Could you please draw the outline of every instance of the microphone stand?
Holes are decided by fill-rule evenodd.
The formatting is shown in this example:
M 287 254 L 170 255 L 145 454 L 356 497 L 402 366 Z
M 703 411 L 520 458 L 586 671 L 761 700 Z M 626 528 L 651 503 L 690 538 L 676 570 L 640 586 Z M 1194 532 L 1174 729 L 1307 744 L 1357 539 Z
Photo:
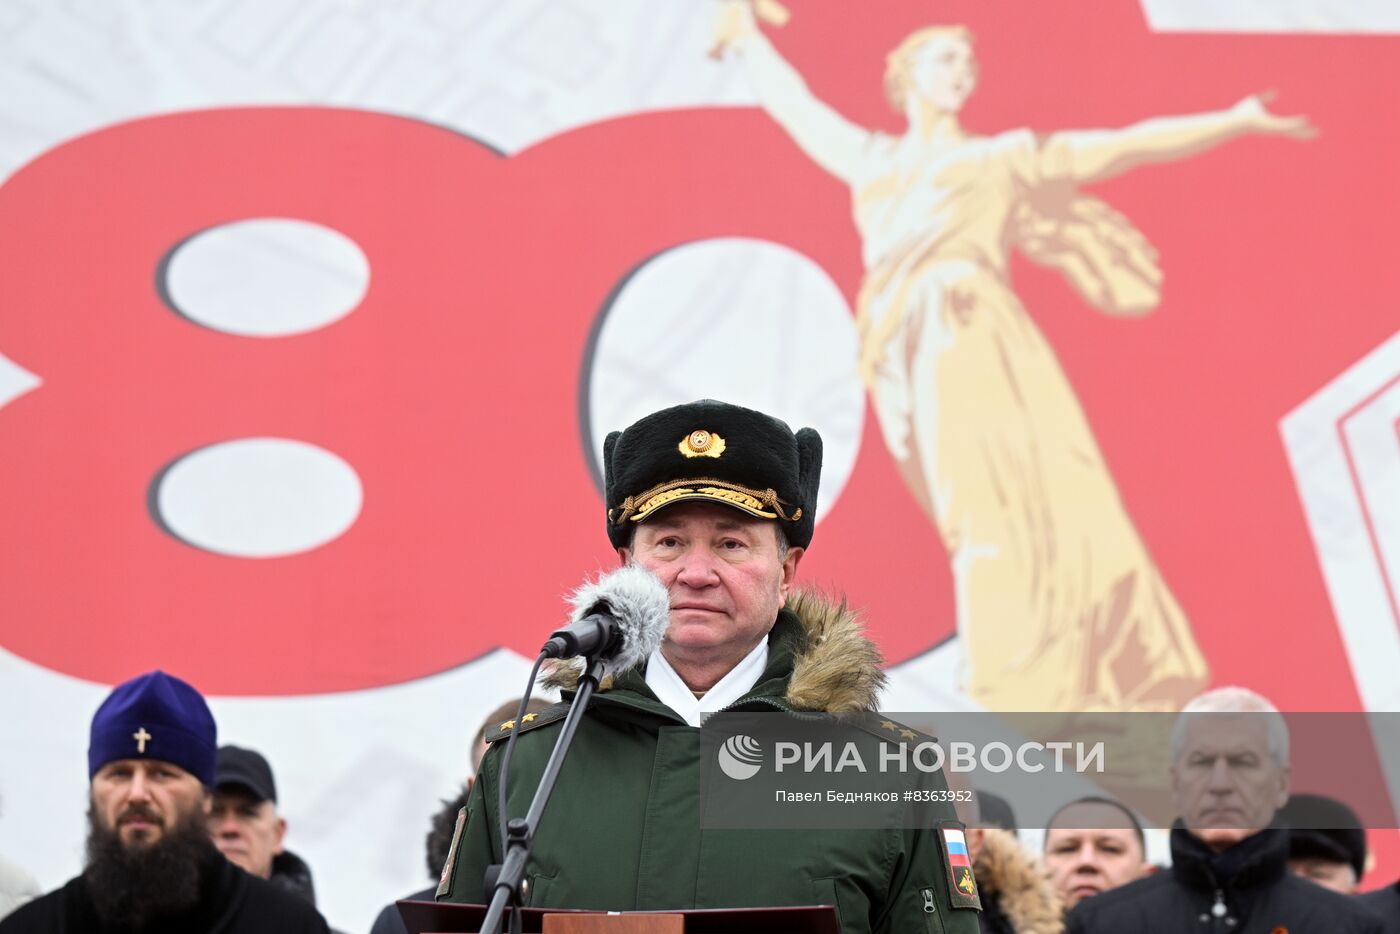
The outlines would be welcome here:
M 511 931 L 519 931 L 524 875 L 534 836 L 581 718 L 592 695 L 600 683 L 605 665 L 605 658 L 590 656 L 585 659 L 585 670 L 579 681 L 574 698 L 525 818 L 513 818 L 507 825 L 504 859 L 496 876 L 491 903 L 480 928 L 481 934 L 499 934 L 505 910 L 512 909 Z

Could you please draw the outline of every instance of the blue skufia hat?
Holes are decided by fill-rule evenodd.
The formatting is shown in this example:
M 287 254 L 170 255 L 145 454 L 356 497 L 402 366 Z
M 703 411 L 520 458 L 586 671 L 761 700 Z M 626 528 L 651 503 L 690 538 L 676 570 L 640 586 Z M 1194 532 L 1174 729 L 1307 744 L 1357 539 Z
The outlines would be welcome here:
M 215 721 L 202 695 L 185 681 L 158 670 L 137 677 L 117 686 L 99 707 L 92 720 L 88 756 L 90 778 L 107 763 L 123 759 L 154 759 L 174 764 L 196 776 L 208 787 L 214 784 L 217 742 Z

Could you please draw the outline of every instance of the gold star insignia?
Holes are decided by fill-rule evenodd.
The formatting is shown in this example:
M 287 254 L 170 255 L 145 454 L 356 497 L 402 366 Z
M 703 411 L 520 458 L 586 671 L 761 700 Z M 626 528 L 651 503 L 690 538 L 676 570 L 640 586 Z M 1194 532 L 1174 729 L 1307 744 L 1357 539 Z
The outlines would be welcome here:
M 880 725 L 884 728 L 891 731 L 895 731 L 899 728 L 893 722 L 888 720 L 883 720 Z
M 499 729 L 504 730 L 510 730 L 515 728 L 516 724 L 516 720 L 512 719 L 501 723 Z
M 720 457 L 726 448 L 725 439 L 719 435 L 704 429 L 696 429 L 681 440 L 677 447 L 680 453 L 689 458 L 700 457 Z
M 915 731 L 907 729 L 899 730 L 901 737 L 908 739 L 916 739 L 918 734 Z
M 521 719 L 522 723 L 527 723 L 532 721 L 537 718 L 537 714 L 532 712 L 524 715 Z

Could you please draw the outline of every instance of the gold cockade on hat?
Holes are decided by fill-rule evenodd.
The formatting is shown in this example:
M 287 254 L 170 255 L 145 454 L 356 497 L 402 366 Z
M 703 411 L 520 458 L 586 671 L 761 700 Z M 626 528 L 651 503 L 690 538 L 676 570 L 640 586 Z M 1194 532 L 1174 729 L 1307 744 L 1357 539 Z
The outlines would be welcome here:
M 726 443 L 724 437 L 705 429 L 695 429 L 679 442 L 678 449 L 681 454 L 689 458 L 700 457 L 720 457 L 726 448 Z

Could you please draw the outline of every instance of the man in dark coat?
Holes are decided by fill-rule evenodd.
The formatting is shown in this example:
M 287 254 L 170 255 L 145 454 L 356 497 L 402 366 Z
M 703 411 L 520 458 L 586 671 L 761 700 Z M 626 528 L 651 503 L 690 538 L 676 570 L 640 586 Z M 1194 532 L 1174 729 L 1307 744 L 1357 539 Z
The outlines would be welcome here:
M 1400 880 L 1381 889 L 1355 896 L 1357 902 L 1381 919 L 1385 934 L 1400 934 Z
M 284 844 L 288 821 L 278 812 L 276 783 L 266 758 L 253 749 L 225 744 L 217 750 L 215 783 L 209 829 L 215 845 L 228 860 L 252 875 L 265 879 L 315 905 L 315 889 L 310 867 Z
M 837 906 L 844 934 L 870 932 L 976 933 L 980 907 L 962 830 L 949 803 L 936 807 L 937 826 L 807 831 L 701 830 L 699 721 L 716 710 L 853 713 L 872 710 L 884 677 L 879 654 L 846 608 L 794 590 L 795 569 L 813 535 L 822 440 L 811 428 L 798 431 L 760 412 L 708 400 L 653 413 L 605 440 L 606 530 L 622 561 L 654 573 L 670 594 L 669 624 L 661 647 L 640 665 L 615 673 L 591 700 L 534 843 L 528 870 L 530 905 L 626 911 L 824 904 Z M 526 722 L 505 721 L 496 732 L 468 800 L 438 894 L 440 900 L 481 903 L 486 868 L 501 861 L 498 805 L 502 736 L 516 735 L 507 805 L 512 815 L 523 815 L 563 723 L 564 704 Z M 555 672 L 554 682 L 567 690 L 570 683 L 569 670 Z
M 1358 816 L 1349 806 L 1337 799 L 1317 794 L 1294 794 L 1280 811 L 1278 823 L 1290 829 L 1290 870 L 1318 884 L 1347 895 L 1355 895 L 1365 871 L 1368 854 L 1366 834 Z
M 1180 816 L 1171 833 L 1172 868 L 1082 901 L 1066 918 L 1066 934 L 1175 934 L 1183 932 L 1328 934 L 1382 934 L 1380 922 L 1351 898 L 1323 888 L 1288 871 L 1289 831 L 1270 827 L 1275 814 L 1288 798 L 1288 728 L 1277 710 L 1262 696 L 1233 686 L 1206 693 L 1185 705 L 1172 734 L 1172 788 Z
M 327 934 L 326 924 L 313 907 L 232 865 L 213 845 L 206 826 L 215 771 L 216 726 L 202 695 L 185 682 L 157 670 L 117 686 L 99 708 L 92 722 L 89 749 L 90 799 L 87 862 L 83 873 L 58 890 L 32 901 L 0 923 L 0 934 L 177 934 Z
M 256 750 L 225 744 L 217 750 L 215 783 L 209 820 L 209 832 L 217 848 L 232 863 L 255 877 L 269 880 L 273 885 L 316 906 L 316 894 L 311 868 L 301 857 L 286 848 L 284 841 L 288 822 L 278 811 L 276 782 L 266 758 Z

